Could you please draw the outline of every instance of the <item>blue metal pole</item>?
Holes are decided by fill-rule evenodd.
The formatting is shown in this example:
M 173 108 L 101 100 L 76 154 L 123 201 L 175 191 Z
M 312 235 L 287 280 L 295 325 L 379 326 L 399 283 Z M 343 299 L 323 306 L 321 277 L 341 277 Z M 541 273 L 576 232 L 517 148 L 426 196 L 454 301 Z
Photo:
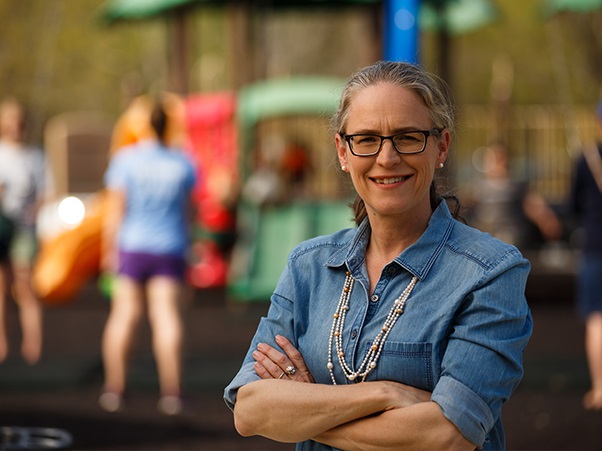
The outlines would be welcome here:
M 418 13 L 420 4 L 420 0 L 384 0 L 384 34 L 383 59 L 391 61 L 404 61 L 414 63 L 418 62 Z

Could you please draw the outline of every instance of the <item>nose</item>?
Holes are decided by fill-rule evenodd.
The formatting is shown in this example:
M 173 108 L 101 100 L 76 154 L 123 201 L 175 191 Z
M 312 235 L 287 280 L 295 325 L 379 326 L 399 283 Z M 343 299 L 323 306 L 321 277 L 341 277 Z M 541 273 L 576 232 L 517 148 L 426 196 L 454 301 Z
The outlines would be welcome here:
M 397 164 L 401 161 L 401 154 L 398 153 L 393 144 L 392 138 L 387 138 L 382 141 L 380 152 L 377 156 L 377 162 L 384 166 L 389 166 Z

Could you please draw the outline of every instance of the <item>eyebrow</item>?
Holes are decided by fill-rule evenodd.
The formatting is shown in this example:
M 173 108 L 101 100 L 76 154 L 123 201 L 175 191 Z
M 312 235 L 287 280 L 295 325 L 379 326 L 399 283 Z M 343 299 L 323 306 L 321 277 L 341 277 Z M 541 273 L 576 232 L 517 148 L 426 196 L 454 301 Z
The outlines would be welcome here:
M 386 136 L 391 136 L 412 131 L 416 131 L 429 130 L 434 127 L 427 128 L 411 127 L 400 127 L 392 130 L 391 134 Z M 347 133 L 348 135 L 363 134 L 376 135 L 385 136 L 380 131 L 369 129 L 362 129 L 353 133 Z

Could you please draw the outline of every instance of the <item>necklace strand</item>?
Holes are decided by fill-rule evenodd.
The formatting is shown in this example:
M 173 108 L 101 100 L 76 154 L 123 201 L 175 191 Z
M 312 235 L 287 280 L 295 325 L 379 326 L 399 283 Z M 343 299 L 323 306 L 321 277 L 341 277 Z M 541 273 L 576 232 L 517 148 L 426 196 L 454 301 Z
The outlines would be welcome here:
M 334 314 L 329 338 L 328 359 L 327 367 L 329 371 L 333 384 L 337 385 L 334 373 L 334 365 L 332 357 L 333 346 L 344 374 L 348 380 L 353 381 L 357 380 L 360 382 L 364 381 L 367 376 L 376 366 L 387 338 L 394 325 L 403 312 L 405 304 L 418 280 L 415 275 L 401 294 L 395 301 L 387 316 L 381 329 L 374 339 L 362 362 L 356 371 L 352 370 L 347 363 L 343 349 L 343 332 L 347 312 L 349 309 L 349 302 L 355 280 L 349 271 L 346 271 L 346 277 L 339 301 Z

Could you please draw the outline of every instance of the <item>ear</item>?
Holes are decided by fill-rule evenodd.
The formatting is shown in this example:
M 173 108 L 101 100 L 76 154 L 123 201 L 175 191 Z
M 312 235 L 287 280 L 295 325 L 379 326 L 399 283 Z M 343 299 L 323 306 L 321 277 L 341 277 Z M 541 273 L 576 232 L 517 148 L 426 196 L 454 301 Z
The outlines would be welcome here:
M 440 137 L 438 141 L 438 148 L 437 165 L 445 163 L 450 148 L 451 140 L 451 136 L 450 132 L 445 128 L 442 132 Z
M 341 137 L 338 133 L 335 136 L 335 144 L 339 161 L 341 167 L 346 166 L 348 167 L 348 156 L 346 143 Z

